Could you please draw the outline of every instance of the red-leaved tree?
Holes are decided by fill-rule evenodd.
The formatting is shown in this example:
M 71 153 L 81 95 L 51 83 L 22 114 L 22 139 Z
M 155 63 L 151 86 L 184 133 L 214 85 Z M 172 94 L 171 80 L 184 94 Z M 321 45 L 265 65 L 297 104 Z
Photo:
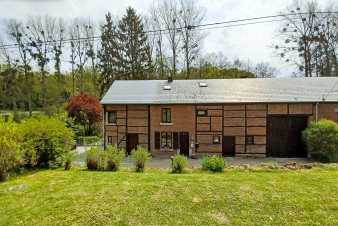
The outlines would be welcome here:
M 84 93 L 79 93 L 81 94 L 71 97 L 68 104 L 66 108 L 70 117 L 74 118 L 75 122 L 80 124 L 84 126 L 84 129 L 85 135 L 92 135 L 97 122 L 99 122 L 102 118 L 102 107 L 99 101 L 96 97 L 88 95 Z

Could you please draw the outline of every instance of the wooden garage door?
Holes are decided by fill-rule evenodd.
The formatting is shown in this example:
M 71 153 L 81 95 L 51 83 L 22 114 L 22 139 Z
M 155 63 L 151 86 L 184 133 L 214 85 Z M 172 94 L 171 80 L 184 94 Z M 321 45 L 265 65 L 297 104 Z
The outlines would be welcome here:
M 306 157 L 307 155 L 305 146 L 302 140 L 301 133 L 307 126 L 308 117 L 304 116 L 270 116 L 268 119 L 268 155 L 272 157 Z

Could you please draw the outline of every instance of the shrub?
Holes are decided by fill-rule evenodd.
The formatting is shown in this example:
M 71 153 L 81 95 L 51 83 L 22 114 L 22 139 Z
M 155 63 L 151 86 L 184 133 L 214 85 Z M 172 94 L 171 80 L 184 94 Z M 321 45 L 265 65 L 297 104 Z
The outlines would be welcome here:
M 72 162 L 74 161 L 75 157 L 75 153 L 72 151 L 70 151 L 64 154 L 66 155 L 63 156 L 64 168 L 66 170 L 70 170 L 72 166 Z
M 315 123 L 311 123 L 307 129 L 303 131 L 303 138 L 307 146 L 307 149 L 311 157 L 316 160 L 324 162 L 332 162 L 338 160 L 338 126 L 335 122 L 328 120 L 323 119 Z
M 202 158 L 202 169 L 204 170 L 208 170 L 214 172 L 221 172 L 223 171 L 226 164 L 226 163 L 223 157 L 220 157 L 215 155 L 213 156 L 206 156 Z
M 98 152 L 101 151 L 97 148 L 94 147 L 92 148 L 87 151 L 86 162 L 86 163 L 88 170 L 97 170 L 98 168 Z
M 149 151 L 141 146 L 138 146 L 137 148 L 132 151 L 131 156 L 133 160 L 135 167 L 135 171 L 138 172 L 144 172 L 147 161 L 151 159 L 151 155 L 150 155 Z
M 25 159 L 26 163 L 30 163 L 42 167 L 61 166 L 62 164 L 63 156 L 72 149 L 75 143 L 74 140 L 74 134 L 72 130 L 66 127 L 66 123 L 58 119 L 45 116 L 37 116 L 23 121 L 20 125 L 20 129 L 23 139 L 23 146 L 25 153 Z
M 14 168 L 20 164 L 21 157 L 21 153 L 19 144 L 20 142 L 20 138 L 16 124 L 12 122 L 5 122 L 1 120 L 0 121 L 0 181 L 4 181 L 7 179 L 7 175 L 8 171 Z
M 102 117 L 102 107 L 99 101 L 96 97 L 88 95 L 84 93 L 80 93 L 79 95 L 71 97 L 67 106 L 66 109 L 69 114 L 70 117 L 74 118 L 75 122 L 81 124 L 84 128 L 84 135 L 92 135 L 95 131 L 95 123 L 100 122 Z
M 125 151 L 122 149 L 120 149 L 115 146 L 110 146 L 106 149 L 107 157 L 107 170 L 112 171 L 118 171 L 122 161 L 124 160 L 125 156 Z
M 188 164 L 188 160 L 186 156 L 180 155 L 175 155 L 172 159 L 172 172 L 175 173 L 182 173 L 187 165 Z
M 88 170 L 98 170 L 102 171 L 106 169 L 107 168 L 108 156 L 108 152 L 100 148 L 93 147 L 88 151 L 87 152 L 87 157 L 86 162 Z

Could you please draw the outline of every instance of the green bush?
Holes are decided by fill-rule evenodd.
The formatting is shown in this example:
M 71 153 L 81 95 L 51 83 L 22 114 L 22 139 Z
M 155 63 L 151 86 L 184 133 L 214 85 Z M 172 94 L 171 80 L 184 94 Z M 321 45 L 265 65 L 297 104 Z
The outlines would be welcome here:
M 102 166 L 103 164 L 102 162 L 104 154 L 102 153 L 103 151 L 102 149 L 94 147 L 91 148 L 91 149 L 87 151 L 86 164 L 88 169 L 91 170 L 100 170 L 106 166 Z
M 226 163 L 224 158 L 219 156 L 214 155 L 212 156 L 204 156 L 202 159 L 202 169 L 204 170 L 208 170 L 214 172 L 221 172 L 224 170 Z
M 75 157 L 75 153 L 72 151 L 68 151 L 70 152 L 65 153 L 63 157 L 64 167 L 65 170 L 70 170 L 72 166 L 72 162 L 74 161 Z
M 120 149 L 115 146 L 108 146 L 106 150 L 107 156 L 107 170 L 112 171 L 118 171 L 121 164 L 125 157 L 125 151 L 122 149 Z
M 0 120 L 0 181 L 5 181 L 7 178 L 8 171 L 14 168 L 20 164 L 21 157 L 20 144 L 19 146 L 20 141 L 20 137 L 18 131 L 17 124 L 16 124 L 12 122 L 5 122 L 2 120 Z
M 303 138 L 307 146 L 307 149 L 311 157 L 316 160 L 324 162 L 333 162 L 338 160 L 338 126 L 335 122 L 328 120 L 323 119 L 318 122 L 311 123 L 309 127 L 303 132 Z
M 151 159 L 151 155 L 150 155 L 149 151 L 141 146 L 138 146 L 136 149 L 132 150 L 131 156 L 133 160 L 136 172 L 144 172 L 147 161 L 148 161 Z
M 175 173 L 182 173 L 187 165 L 188 164 L 188 160 L 186 156 L 182 155 L 175 155 L 172 159 L 172 172 Z
M 20 125 L 20 129 L 23 140 L 23 146 L 25 153 L 25 160 L 27 164 L 32 164 L 32 166 L 47 167 L 61 166 L 62 164 L 63 156 L 72 149 L 75 143 L 74 140 L 74 134 L 72 130 L 66 127 L 66 123 L 58 119 L 45 116 L 37 116 L 24 120 Z

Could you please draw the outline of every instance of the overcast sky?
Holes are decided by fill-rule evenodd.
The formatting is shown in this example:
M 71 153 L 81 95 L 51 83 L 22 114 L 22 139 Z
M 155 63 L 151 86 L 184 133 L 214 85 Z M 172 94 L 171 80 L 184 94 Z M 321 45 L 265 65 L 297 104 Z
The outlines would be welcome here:
M 204 42 L 203 53 L 222 51 L 227 58 L 231 60 L 238 57 L 243 60 L 249 60 L 253 63 L 262 62 L 268 62 L 278 69 L 280 76 L 290 76 L 292 70 L 291 66 L 282 62 L 279 58 L 275 56 L 272 46 L 274 37 L 279 24 L 276 22 L 270 23 L 251 25 L 247 26 L 207 30 L 207 36 Z M 41 15 L 46 15 L 62 17 L 67 20 L 76 17 L 81 17 L 90 18 L 94 21 L 104 21 L 104 14 L 108 11 L 117 16 L 124 14 L 126 6 L 131 6 L 136 9 L 138 13 L 147 14 L 149 8 L 154 0 L 0 0 L 0 20 L 11 18 L 16 18 L 23 19 L 28 16 Z M 216 22 L 237 19 L 263 16 L 274 15 L 285 9 L 293 0 L 199 0 L 199 4 L 206 9 L 206 14 L 205 23 Z M 321 4 L 331 2 L 330 0 L 319 0 Z M 0 27 L 2 33 L 4 27 Z

